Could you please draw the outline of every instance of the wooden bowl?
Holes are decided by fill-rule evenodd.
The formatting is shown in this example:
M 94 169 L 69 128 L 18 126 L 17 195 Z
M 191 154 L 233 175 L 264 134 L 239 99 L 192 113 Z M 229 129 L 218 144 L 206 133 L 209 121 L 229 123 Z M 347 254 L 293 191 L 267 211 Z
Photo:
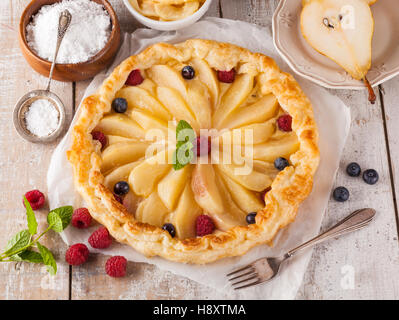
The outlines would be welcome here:
M 115 12 L 110 4 L 107 0 L 91 0 L 97 3 L 102 4 L 109 14 L 111 19 L 112 29 L 109 40 L 103 49 L 88 61 L 74 64 L 56 64 L 53 76 L 54 80 L 69 82 L 85 80 L 91 78 L 110 65 L 119 49 L 121 41 L 121 35 L 120 26 Z M 48 78 L 51 66 L 51 62 L 43 59 L 33 52 L 28 45 L 26 38 L 26 27 L 31 20 L 32 16 L 36 14 L 42 6 L 54 4 L 63 0 L 33 0 L 26 8 L 22 14 L 19 27 L 19 41 L 22 52 L 26 60 L 33 69 Z

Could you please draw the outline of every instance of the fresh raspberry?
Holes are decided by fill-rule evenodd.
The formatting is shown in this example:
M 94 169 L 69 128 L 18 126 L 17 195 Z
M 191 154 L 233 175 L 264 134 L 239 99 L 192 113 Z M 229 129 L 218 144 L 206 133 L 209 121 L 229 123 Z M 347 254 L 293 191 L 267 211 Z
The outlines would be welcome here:
M 135 69 L 137 70 L 133 70 L 129 75 L 125 83 L 126 85 L 133 86 L 140 85 L 144 80 L 139 69 Z
M 107 143 L 107 138 L 104 133 L 103 133 L 99 131 L 94 131 L 91 133 L 94 140 L 98 140 L 101 143 L 102 147 L 103 149 Z
M 119 196 L 114 193 L 115 194 L 113 194 L 115 199 L 120 203 L 123 204 L 123 200 L 122 197 Z
M 91 223 L 92 219 L 88 209 L 86 208 L 80 208 L 78 209 L 77 209 L 73 212 L 72 219 L 71 221 L 73 226 L 80 229 L 85 229 L 89 227 Z
M 215 226 L 213 220 L 207 215 L 201 215 L 197 217 L 196 222 L 196 232 L 197 236 L 204 236 L 213 233 Z
M 235 73 L 236 75 L 235 69 L 231 69 L 230 71 L 217 71 L 217 75 L 220 82 L 229 83 L 230 83 L 234 82 L 235 78 Z
M 112 277 L 123 277 L 126 275 L 127 259 L 122 256 L 114 256 L 110 258 L 109 258 L 106 263 L 105 268 L 107 274 Z
M 33 190 L 26 193 L 25 196 L 33 210 L 37 210 L 43 207 L 43 206 L 45 202 L 45 197 L 43 193 L 38 190 Z M 24 198 L 23 200 L 23 204 L 25 207 Z
M 108 230 L 105 227 L 101 227 L 92 233 L 88 240 L 89 243 L 93 248 L 100 249 L 108 248 L 111 244 L 112 243 L 112 239 L 109 234 Z
M 204 136 L 200 136 L 196 138 L 196 142 L 194 148 L 197 155 L 198 156 L 208 155 L 210 153 L 211 149 L 211 143 L 209 137 Z
M 89 251 L 86 245 L 81 243 L 80 243 L 70 246 L 69 248 L 66 252 L 65 258 L 67 262 L 71 265 L 80 265 L 84 263 L 88 260 L 89 252 Z
M 277 121 L 279 129 L 286 132 L 292 131 L 292 118 L 289 114 L 285 114 L 285 115 L 280 116 Z

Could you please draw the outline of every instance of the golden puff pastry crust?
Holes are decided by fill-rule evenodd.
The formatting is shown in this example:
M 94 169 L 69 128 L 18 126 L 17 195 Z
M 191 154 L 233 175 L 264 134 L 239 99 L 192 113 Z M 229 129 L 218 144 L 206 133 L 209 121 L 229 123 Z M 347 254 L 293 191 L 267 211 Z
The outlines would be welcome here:
M 72 131 L 72 144 L 67 156 L 73 167 L 74 181 L 77 190 L 87 203 L 94 219 L 108 228 L 111 235 L 118 241 L 129 245 L 146 256 L 160 256 L 169 260 L 186 263 L 205 264 L 226 257 L 243 255 L 254 246 L 271 242 L 279 230 L 294 220 L 300 203 L 308 196 L 312 189 L 314 175 L 319 163 L 318 134 L 311 104 L 291 74 L 283 73 L 271 58 L 259 53 L 254 53 L 235 45 L 208 40 L 192 39 L 176 45 L 160 43 L 151 46 L 140 53 L 127 59 L 116 68 L 94 95 L 90 96 L 83 101 L 76 122 Z M 292 117 L 292 129 L 298 137 L 299 147 L 297 151 L 289 156 L 291 165 L 278 173 L 272 183 L 270 190 L 264 194 L 265 207 L 256 214 L 256 223 L 245 226 L 237 226 L 225 231 L 220 231 L 201 237 L 185 239 L 174 238 L 166 231 L 159 227 L 137 221 L 132 213 L 116 200 L 112 192 L 104 185 L 104 177 L 100 170 L 102 161 L 100 143 L 92 139 L 91 133 L 105 114 L 111 112 L 111 104 L 116 94 L 124 85 L 131 71 L 136 69 L 145 70 L 155 65 L 166 63 L 172 59 L 184 63 L 192 59 L 203 59 L 215 70 L 236 70 L 237 74 L 256 74 L 261 91 L 270 92 L 276 97 L 281 108 Z

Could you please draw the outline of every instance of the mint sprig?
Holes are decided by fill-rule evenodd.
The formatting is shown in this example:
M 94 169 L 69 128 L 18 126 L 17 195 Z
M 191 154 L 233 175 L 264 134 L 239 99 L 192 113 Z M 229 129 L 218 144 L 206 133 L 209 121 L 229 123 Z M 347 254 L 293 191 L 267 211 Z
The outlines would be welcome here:
M 55 275 L 57 271 L 57 265 L 53 255 L 50 250 L 41 244 L 38 240 L 51 229 L 57 232 L 63 231 L 70 223 L 73 211 L 72 206 L 64 206 L 50 211 L 47 217 L 48 226 L 43 232 L 36 236 L 38 224 L 34 212 L 31 207 L 29 202 L 24 196 L 24 202 L 26 209 L 27 222 L 28 228 L 17 233 L 9 240 L 3 253 L 0 253 L 0 262 L 6 262 L 21 261 L 35 263 L 41 263 L 46 265 L 48 271 L 51 275 Z
M 174 153 L 173 152 L 173 157 L 172 161 L 174 170 L 179 170 L 186 166 L 187 164 L 191 162 L 194 156 L 193 150 L 194 146 L 193 143 L 196 138 L 196 134 L 191 126 L 188 122 L 184 120 L 180 120 L 176 128 L 176 149 Z

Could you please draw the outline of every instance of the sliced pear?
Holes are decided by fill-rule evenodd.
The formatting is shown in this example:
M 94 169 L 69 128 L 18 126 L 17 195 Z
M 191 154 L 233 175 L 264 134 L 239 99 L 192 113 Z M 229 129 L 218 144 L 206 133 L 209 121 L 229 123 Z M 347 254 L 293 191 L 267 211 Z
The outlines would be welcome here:
M 156 190 L 156 183 L 164 177 L 167 173 L 172 167 L 172 166 L 169 162 L 171 150 L 165 150 L 160 152 L 154 156 L 145 160 L 137 166 L 132 170 L 129 176 L 129 183 L 133 190 L 137 195 L 146 197 Z
M 219 82 L 217 78 L 216 73 L 208 64 L 205 60 L 199 59 L 192 59 L 190 62 L 196 72 L 196 75 L 200 81 L 204 83 L 208 87 L 211 97 L 212 106 L 215 107 L 218 101 L 219 97 Z
M 200 129 L 196 121 L 195 116 L 193 112 L 179 93 L 178 91 L 172 88 L 164 87 L 157 87 L 157 93 L 158 99 L 163 102 L 164 105 L 177 121 L 182 120 L 189 122 L 192 127 L 196 130 Z
M 156 191 L 147 196 L 149 197 L 140 203 L 137 209 L 136 214 L 136 219 L 142 222 L 147 223 L 154 226 L 162 227 L 164 223 L 165 217 L 170 211 L 165 207 L 163 203 L 159 197 Z
M 126 99 L 128 103 L 128 108 L 127 113 L 130 114 L 134 108 L 139 108 L 149 112 L 159 118 L 165 121 L 168 121 L 172 119 L 172 115 L 146 90 L 142 88 L 135 86 L 127 86 L 117 92 L 116 97 Z
M 303 36 L 311 46 L 319 52 L 333 60 L 340 65 L 355 79 L 360 80 L 364 79 L 371 66 L 371 45 L 374 29 L 374 22 L 371 10 L 368 4 L 365 0 L 309 0 L 304 2 L 304 6 L 301 15 L 301 28 Z
M 174 69 L 167 65 L 155 65 L 148 69 L 147 70 L 147 74 L 158 86 L 171 88 L 177 90 L 185 100 L 187 93 L 186 83 L 180 74 Z M 162 98 L 159 100 L 163 102 Z
M 195 199 L 201 208 L 203 208 L 206 212 L 214 214 L 221 214 L 224 212 L 224 208 L 223 201 L 218 188 L 216 184 L 215 177 L 215 172 L 212 165 L 204 164 L 197 164 L 193 171 L 192 180 L 192 188 L 194 195 Z
M 144 130 L 133 120 L 127 116 L 122 114 L 112 114 L 104 117 L 99 123 L 95 129 L 102 132 L 106 135 L 111 135 L 120 136 L 128 138 L 144 138 L 145 134 Z
M 129 191 L 123 198 L 123 204 L 129 213 L 134 214 L 136 213 L 138 207 L 142 200 L 142 198 L 136 195 L 131 191 Z
M 298 150 L 300 145 L 297 137 L 295 133 L 288 134 L 281 139 L 270 141 L 263 144 L 258 144 L 253 146 L 253 155 L 254 159 L 262 160 L 267 161 L 273 161 L 279 157 L 283 157 L 289 159 L 289 156 L 294 153 Z
M 222 197 L 225 208 L 224 212 L 221 214 L 214 214 L 210 212 L 208 213 L 213 219 L 217 228 L 223 231 L 226 231 L 236 226 L 241 225 L 246 225 L 246 216 L 248 212 L 241 210 L 233 200 L 232 196 L 219 175 L 216 175 L 216 183 Z
M 253 170 L 246 174 L 238 174 L 239 172 L 240 166 L 232 164 L 217 164 L 217 168 L 231 179 L 246 188 L 253 191 L 260 192 L 264 190 L 271 185 L 273 180 L 267 174 Z
M 176 6 L 165 4 L 161 4 L 155 3 L 154 7 L 155 9 L 156 15 L 158 15 L 159 16 L 161 20 L 168 21 L 173 21 L 183 19 L 189 16 L 190 16 L 198 10 L 199 6 L 199 2 L 197 1 L 190 1 L 192 2 L 187 2 L 182 5 L 178 6 Z
M 175 170 L 172 168 L 166 176 L 159 182 L 158 187 L 158 192 L 159 196 L 166 206 L 170 211 L 174 210 L 178 200 L 186 184 L 189 175 L 191 171 L 191 167 L 192 166 L 188 165 L 179 170 Z
M 211 99 L 208 88 L 199 81 L 197 80 L 192 80 L 189 82 L 187 96 L 188 94 L 188 101 L 190 102 L 190 106 L 198 122 L 199 126 L 203 129 L 207 129 L 211 127 L 211 123 L 212 107 Z
M 109 190 L 113 190 L 115 184 L 120 181 L 127 181 L 130 174 L 134 167 L 135 168 L 140 162 L 141 161 L 137 161 L 129 163 L 117 168 L 109 173 L 105 176 L 104 184 Z
M 155 92 L 156 86 L 156 84 L 151 80 L 147 78 L 145 78 L 143 82 L 139 85 L 135 87 L 137 87 L 145 90 L 149 92 L 150 95 L 155 96 L 156 94 L 156 90 Z
M 233 83 L 222 97 L 220 103 L 218 107 L 215 111 L 213 118 L 213 126 L 219 129 L 221 124 L 223 120 L 243 102 L 253 89 L 254 77 L 248 74 L 242 74 L 238 75 Z
M 137 141 L 136 139 L 121 137 L 122 136 L 107 135 L 108 145 L 110 145 L 121 142 Z
M 269 94 L 260 98 L 259 100 L 251 105 L 245 107 L 239 108 L 230 114 L 223 123 L 223 128 L 234 128 L 255 123 L 265 122 L 275 116 L 277 112 L 279 107 L 278 102 L 276 98 L 273 94 Z
M 256 212 L 260 210 L 264 207 L 264 203 L 260 199 L 255 193 L 245 188 L 241 185 L 237 183 L 226 175 L 222 173 L 221 176 L 232 197 L 234 201 L 242 211 L 249 213 L 252 212 Z
M 176 210 L 172 213 L 173 218 L 172 218 L 174 226 L 175 226 L 178 238 L 182 239 L 193 238 L 196 236 L 195 223 L 198 216 L 202 213 L 202 209 L 198 205 L 195 200 L 193 192 L 191 188 L 190 182 L 186 182 L 186 184 L 180 198 Z
M 120 142 L 109 146 L 102 151 L 102 157 L 101 172 L 106 173 L 112 169 L 137 160 L 143 157 L 145 154 L 148 144 L 144 142 Z

